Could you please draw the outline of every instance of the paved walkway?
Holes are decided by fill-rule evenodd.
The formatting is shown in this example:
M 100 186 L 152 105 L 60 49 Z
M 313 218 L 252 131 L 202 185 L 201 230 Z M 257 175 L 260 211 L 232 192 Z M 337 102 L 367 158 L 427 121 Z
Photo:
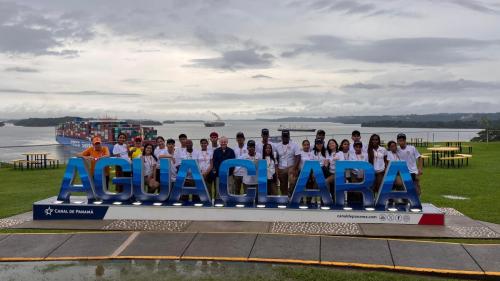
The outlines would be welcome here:
M 296 235 L 249 233 L 220 233 L 198 232 L 169 233 L 163 232 L 123 232 L 114 232 L 47 234 L 10 234 L 0 235 L 0 261 L 32 261 L 126 259 L 208 260 L 262 262 L 307 264 L 417 272 L 435 273 L 495 278 L 500 275 L 500 245 L 488 244 L 468 244 L 429 242 L 389 239 L 341 237 L 314 235 Z
M 393 237 L 461 238 L 477 238 L 500 239 L 500 225 L 473 220 L 452 209 L 446 209 L 445 226 L 419 225 L 364 224 L 346 223 L 268 222 L 242 222 L 220 221 L 179 221 L 157 220 L 67 220 L 33 221 L 31 212 L 0 220 L 0 228 L 35 229 L 99 230 L 148 231 L 179 232 L 247 232 L 293 234 L 307 234 L 345 236 Z

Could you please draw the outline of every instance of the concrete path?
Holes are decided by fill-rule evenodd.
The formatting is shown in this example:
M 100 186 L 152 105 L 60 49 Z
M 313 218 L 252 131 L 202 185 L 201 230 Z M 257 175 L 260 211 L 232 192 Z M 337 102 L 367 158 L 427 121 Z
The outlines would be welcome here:
M 307 264 L 415 272 L 421 272 L 481 277 L 500 278 L 500 245 L 490 244 L 467 244 L 417 241 L 390 239 L 342 237 L 314 235 L 294 235 L 259 233 L 235 233 L 187 232 L 177 233 L 155 232 L 109 232 L 50 234 L 8 234 L 0 235 L 0 261 L 29 261 L 127 259 L 207 260 Z

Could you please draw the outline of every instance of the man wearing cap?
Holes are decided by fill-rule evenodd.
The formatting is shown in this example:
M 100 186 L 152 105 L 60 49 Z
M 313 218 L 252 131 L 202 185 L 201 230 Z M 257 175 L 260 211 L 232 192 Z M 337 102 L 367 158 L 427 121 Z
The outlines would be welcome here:
M 259 154 L 264 155 L 264 153 L 263 149 L 265 145 L 269 143 L 272 145 L 273 149 L 274 152 L 275 150 L 275 144 L 269 141 L 269 130 L 266 128 L 265 128 L 261 130 L 261 137 L 262 137 L 261 141 L 256 142 L 256 152 L 261 153 Z
M 248 149 L 247 153 L 246 153 L 239 157 L 239 159 L 243 159 L 252 161 L 256 166 L 257 164 L 257 160 L 262 159 L 262 155 L 258 152 L 256 152 L 256 145 L 255 141 L 251 140 L 250 139 L 247 143 L 247 149 Z M 246 194 L 247 192 L 248 187 L 252 187 L 257 186 L 258 182 L 258 178 L 257 175 L 253 176 L 249 176 L 246 169 L 244 168 L 239 169 L 242 171 L 243 177 L 243 190 L 244 188 L 243 194 Z
M 419 176 L 423 175 L 423 161 L 420 154 L 417 149 L 413 146 L 406 143 L 406 135 L 402 133 L 397 135 L 397 142 L 399 146 L 397 152 L 398 156 L 401 161 L 405 161 L 410 172 L 418 194 L 421 195 L 421 190 L 419 180 Z
M 209 136 L 210 138 L 210 143 L 207 149 L 208 149 L 209 152 L 213 153 L 215 149 L 217 149 L 219 147 L 218 138 L 218 133 L 214 131 L 215 132 L 211 132 Z
M 81 157 L 90 162 L 90 167 L 91 167 L 89 172 L 91 177 L 93 177 L 96 162 L 101 158 L 109 157 L 110 153 L 108 147 L 101 144 L 101 138 L 97 136 L 92 139 L 92 145 L 82 152 L 77 154 L 77 157 Z M 108 186 L 109 178 L 109 167 L 106 167 L 105 170 L 106 182 L 106 186 Z
M 360 131 L 356 130 L 353 130 L 351 136 L 352 142 L 351 142 L 349 151 L 351 154 L 355 154 L 354 143 L 358 142 L 361 143 L 361 135 Z M 362 143 L 362 151 L 366 153 L 367 153 L 368 149 L 368 145 L 363 145 Z
M 237 145 L 233 147 L 234 153 L 235 151 L 235 157 L 236 159 L 240 159 L 243 155 L 247 153 L 247 146 L 245 143 L 245 137 L 243 133 L 244 132 L 237 132 L 236 137 Z M 240 167 L 235 167 L 234 174 L 233 173 L 234 179 L 234 186 L 235 190 L 233 190 L 234 194 L 240 194 L 243 181 L 243 177 L 245 173 L 245 171 Z
M 280 187 L 281 195 L 285 195 L 292 196 L 297 176 L 298 170 L 300 164 L 301 152 L 299 147 L 297 143 L 290 141 L 290 134 L 289 130 L 282 130 L 282 142 L 275 145 L 277 156 L 278 163 L 276 166 L 276 170 L 278 178 L 280 183 Z
M 196 161 L 199 166 L 199 161 L 201 152 L 198 150 L 193 148 L 193 144 L 192 140 L 186 138 L 185 143 L 185 149 L 176 150 L 178 159 L 176 159 L 176 166 L 180 166 L 183 160 L 196 160 Z M 192 173 L 191 171 L 188 171 L 187 176 L 186 176 L 184 185 L 187 186 L 194 186 L 194 182 L 193 178 Z M 193 202 L 199 201 L 199 197 L 197 195 L 193 195 L 193 199 L 192 197 Z M 185 195 L 184 194 L 181 198 L 186 201 L 188 200 L 189 196 Z

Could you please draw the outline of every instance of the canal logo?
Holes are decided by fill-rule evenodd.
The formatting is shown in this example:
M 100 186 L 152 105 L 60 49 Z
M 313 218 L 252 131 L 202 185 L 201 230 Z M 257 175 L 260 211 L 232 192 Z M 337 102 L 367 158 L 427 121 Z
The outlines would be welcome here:
M 54 210 L 55 209 L 50 208 L 50 206 L 44 210 L 45 214 L 45 215 L 50 216 L 51 216 Z

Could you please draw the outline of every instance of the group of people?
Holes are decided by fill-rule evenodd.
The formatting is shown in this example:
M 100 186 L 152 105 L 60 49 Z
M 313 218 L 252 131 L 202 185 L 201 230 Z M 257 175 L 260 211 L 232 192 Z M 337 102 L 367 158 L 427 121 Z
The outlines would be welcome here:
M 260 159 L 266 160 L 267 166 L 268 194 L 292 196 L 297 178 L 306 160 L 318 161 L 328 184 L 333 195 L 335 183 L 336 162 L 353 160 L 369 162 L 373 165 L 376 173 L 373 188 L 374 193 L 378 192 L 386 170 L 390 161 L 405 161 L 410 172 L 418 193 L 420 194 L 419 178 L 422 174 L 422 160 L 418 151 L 414 146 L 406 144 L 406 134 L 398 134 L 395 141 L 389 141 L 386 148 L 382 146 L 380 136 L 376 134 L 371 135 L 367 143 L 361 143 L 361 133 L 356 130 L 351 133 L 351 140 L 344 139 L 339 142 L 333 138 L 326 140 L 325 130 L 318 130 L 313 143 L 306 139 L 299 144 L 291 140 L 289 130 L 282 130 L 280 143 L 274 143 L 269 140 L 269 129 L 261 129 L 261 139 L 247 141 L 243 132 L 237 132 L 236 137 L 236 145 L 232 148 L 228 146 L 228 138 L 224 136 L 219 137 L 218 132 L 212 132 L 208 139 L 204 138 L 200 140 L 200 149 L 194 149 L 193 141 L 184 134 L 178 135 L 178 146 L 175 140 L 170 138 L 166 140 L 160 136 L 156 138 L 156 146 L 150 143 L 142 144 L 141 138 L 135 138 L 133 147 L 127 144 L 127 135 L 122 133 L 118 136 L 118 140 L 111 153 L 102 145 L 99 136 L 92 139 L 93 145 L 77 155 L 91 160 L 91 174 L 98 158 L 113 156 L 130 160 L 141 156 L 143 162 L 145 181 L 149 193 L 158 192 L 160 187 L 160 159 L 165 158 L 170 161 L 170 183 L 176 182 L 177 172 L 182 160 L 189 159 L 196 160 L 212 198 L 218 198 L 217 189 L 219 174 L 219 167 L 224 160 L 231 159 L 247 159 L 255 162 Z M 248 187 L 257 186 L 257 176 L 248 175 L 246 169 L 241 167 L 236 167 L 229 170 L 229 191 L 233 194 L 245 194 Z M 348 170 L 345 176 L 347 182 L 362 182 L 364 178 L 364 172 L 360 170 Z M 317 188 L 312 172 L 306 188 Z M 194 184 L 192 176 L 187 174 L 185 185 L 189 186 Z M 125 174 L 117 167 L 116 172 L 118 176 L 131 176 Z M 395 187 L 402 187 L 402 180 L 397 177 Z M 109 171 L 105 172 L 109 181 Z M 121 191 L 118 185 L 117 192 Z

